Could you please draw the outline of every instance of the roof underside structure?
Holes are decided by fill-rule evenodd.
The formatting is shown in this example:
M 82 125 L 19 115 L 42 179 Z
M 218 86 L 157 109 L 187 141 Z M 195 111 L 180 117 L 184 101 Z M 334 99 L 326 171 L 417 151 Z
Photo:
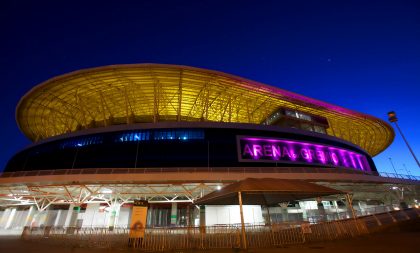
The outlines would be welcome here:
M 84 129 L 113 125 L 170 121 L 203 121 L 260 124 L 280 107 L 292 109 L 328 118 L 329 126 L 327 134 L 349 141 L 361 147 L 373 156 L 381 152 L 393 142 L 394 132 L 386 122 L 371 116 L 356 112 L 280 89 L 263 84 L 220 72 L 183 66 L 151 64 L 134 64 L 132 65 L 117 65 L 81 70 L 53 78 L 35 87 L 22 98 L 17 108 L 16 116 L 19 127 L 28 138 L 34 141 Z
M 243 204 L 248 205 L 276 205 L 279 203 L 312 198 L 331 195 L 344 194 L 344 192 L 320 185 L 300 180 L 265 178 L 248 178 L 225 187 L 219 191 L 215 191 L 193 202 L 198 205 L 235 205 L 239 204 L 238 196 L 238 192 L 241 192 Z
M 27 185 L 23 184 L 15 185 L 4 185 L 0 186 L 0 206 L 36 205 L 39 210 L 44 210 L 52 204 L 56 205 L 71 204 L 78 206 L 82 204 L 97 203 L 108 203 L 110 206 L 112 202 L 117 201 L 121 203 L 132 203 L 134 199 L 144 199 L 151 203 L 193 202 L 193 200 L 198 198 L 213 191 L 222 185 L 221 183 L 178 183 L 174 184 L 164 183 L 146 184 L 142 183 L 130 184 L 97 184 L 93 183 L 81 184 L 59 184 L 38 185 Z
M 150 203 L 195 202 L 200 199 L 204 199 L 211 194 L 217 194 L 219 188 L 223 187 L 221 191 L 228 187 L 231 181 L 227 182 L 187 183 L 178 182 L 174 183 L 162 183 L 164 182 L 150 184 L 138 182 L 134 183 L 126 183 L 82 182 L 78 183 L 72 182 L 53 182 L 45 184 L 19 183 L 21 184 L 4 184 L 0 185 L 0 207 L 24 205 L 36 205 L 39 210 L 45 210 L 51 205 L 70 204 L 79 205 L 87 203 L 108 203 L 111 205 L 115 200 L 121 203 L 132 203 L 134 199 L 146 199 Z M 319 184 L 346 192 L 353 192 L 355 199 L 363 200 L 367 199 L 382 200 L 389 202 L 392 198 L 396 201 L 400 199 L 399 193 L 403 191 L 406 198 L 416 198 L 420 187 L 416 185 L 386 183 L 382 184 L 374 183 L 357 183 L 357 188 L 354 182 L 319 182 Z M 330 197 L 324 197 L 327 201 Z M 235 200 L 238 198 L 236 193 Z M 332 195 L 332 199 L 336 199 Z

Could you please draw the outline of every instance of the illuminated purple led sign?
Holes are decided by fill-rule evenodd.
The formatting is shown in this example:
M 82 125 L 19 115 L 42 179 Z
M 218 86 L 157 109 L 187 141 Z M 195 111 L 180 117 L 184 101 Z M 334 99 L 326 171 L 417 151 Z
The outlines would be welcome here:
M 369 164 L 365 155 L 360 154 L 352 151 L 322 144 L 309 143 L 307 142 L 292 140 L 278 139 L 255 137 L 249 137 L 237 136 L 239 161 L 244 162 L 256 161 L 261 162 L 275 162 L 294 163 L 329 166 L 349 168 L 366 171 L 371 171 Z

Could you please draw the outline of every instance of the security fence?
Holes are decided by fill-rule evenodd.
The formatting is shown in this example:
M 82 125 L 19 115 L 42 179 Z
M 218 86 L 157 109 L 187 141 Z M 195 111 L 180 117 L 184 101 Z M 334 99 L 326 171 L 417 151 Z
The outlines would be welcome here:
M 74 247 L 84 247 L 107 248 L 123 248 L 127 246 L 128 242 L 128 235 L 129 229 L 123 228 L 117 228 L 111 229 L 102 227 L 100 228 L 83 228 L 69 227 L 65 228 L 45 227 L 42 228 L 38 227 L 28 228 L 30 227 L 25 227 L 22 233 L 22 238 L 34 241 L 39 241 L 58 245 Z
M 387 225 L 402 221 L 420 218 L 420 210 L 415 208 L 399 210 L 365 216 L 357 218 L 323 222 L 312 224 L 308 222 L 294 223 L 285 223 L 262 225 L 245 224 L 245 237 L 242 237 L 241 224 L 200 227 L 147 228 L 141 231 L 142 238 L 130 238 L 129 228 L 76 228 L 72 227 L 62 228 L 47 227 L 41 228 L 34 228 L 26 227 L 21 235 L 23 239 L 75 247 L 134 248 L 141 250 L 156 251 L 190 249 L 210 249 L 233 248 L 259 248 L 276 247 L 293 244 L 351 238 L 369 233 Z

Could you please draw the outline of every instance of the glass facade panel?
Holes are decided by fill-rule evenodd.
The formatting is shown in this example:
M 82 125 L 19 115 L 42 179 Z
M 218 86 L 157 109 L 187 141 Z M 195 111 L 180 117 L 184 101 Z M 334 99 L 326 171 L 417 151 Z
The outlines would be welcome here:
M 295 113 L 299 116 L 297 117 L 303 120 L 310 121 L 312 121 L 311 115 L 310 117 L 309 115 L 299 112 Z
M 370 157 L 361 150 L 340 141 L 326 139 L 319 135 L 303 135 L 293 131 L 288 132 L 284 129 L 264 131 L 254 129 L 228 128 L 204 128 L 200 129 L 194 128 L 173 129 L 148 129 L 98 133 L 94 134 L 51 141 L 47 143 L 41 143 L 20 152 L 11 159 L 6 167 L 6 171 L 18 171 L 79 168 L 147 168 L 178 167 L 251 167 L 255 166 L 264 167 L 272 167 L 272 164 L 253 160 L 251 163 L 238 161 L 238 135 L 249 136 L 258 136 L 263 138 L 295 140 L 299 142 L 318 143 L 324 145 L 340 148 L 365 155 L 371 168 L 375 168 Z M 278 166 L 302 166 L 296 163 L 290 163 L 286 162 Z M 351 157 L 346 160 L 349 167 L 354 162 L 359 164 L 359 160 L 350 160 Z M 297 120 L 295 123 L 313 125 L 309 123 Z M 313 127 L 318 131 L 324 131 L 319 127 Z M 295 152 L 303 157 L 302 152 Z
M 320 133 L 326 134 L 326 132 L 325 127 L 316 125 L 314 125 L 314 131 Z
M 304 124 L 301 124 L 301 129 L 309 131 L 314 131 L 311 124 L 306 123 L 302 123 Z
M 297 118 L 296 112 L 295 111 L 285 110 L 285 113 L 287 116 Z

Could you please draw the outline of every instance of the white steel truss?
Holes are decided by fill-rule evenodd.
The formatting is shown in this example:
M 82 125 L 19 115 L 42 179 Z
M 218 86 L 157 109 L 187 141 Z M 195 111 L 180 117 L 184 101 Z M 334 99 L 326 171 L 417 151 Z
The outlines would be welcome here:
M 192 202 L 196 199 L 223 187 L 223 183 L 178 183 L 174 184 L 168 183 L 160 184 L 68 184 L 28 185 L 24 184 L 18 185 L 6 185 L 0 186 L 0 206 L 35 205 L 39 211 L 45 210 L 51 205 L 71 204 L 78 206 L 88 203 L 105 203 L 111 206 L 117 204 L 121 205 L 125 203 L 133 202 L 134 199 L 140 199 L 147 200 L 151 203 Z

